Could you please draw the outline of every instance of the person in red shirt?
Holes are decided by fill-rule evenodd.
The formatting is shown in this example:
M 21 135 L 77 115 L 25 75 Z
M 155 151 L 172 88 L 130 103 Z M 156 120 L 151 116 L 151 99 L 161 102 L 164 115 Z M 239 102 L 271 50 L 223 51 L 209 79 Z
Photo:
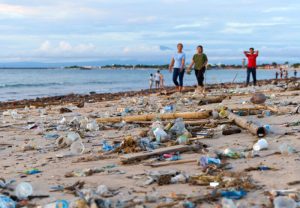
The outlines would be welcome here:
M 255 87 L 256 85 L 256 60 L 259 54 L 259 51 L 254 51 L 254 48 L 250 48 L 249 51 L 244 51 L 245 56 L 248 58 L 247 76 L 247 82 L 246 84 L 248 87 L 250 79 L 250 74 L 252 74 L 253 79 L 253 83 Z

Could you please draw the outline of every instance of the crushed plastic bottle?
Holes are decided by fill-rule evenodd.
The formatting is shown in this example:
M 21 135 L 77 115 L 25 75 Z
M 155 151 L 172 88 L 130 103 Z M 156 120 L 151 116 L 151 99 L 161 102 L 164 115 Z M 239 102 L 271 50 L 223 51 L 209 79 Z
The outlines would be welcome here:
M 16 206 L 16 202 L 14 201 L 9 197 L 4 195 L 0 195 L 0 208 L 15 208 Z
M 297 206 L 296 202 L 292 199 L 287 197 L 281 196 L 275 198 L 273 204 L 274 202 L 274 208 L 296 208 Z
M 18 184 L 15 190 L 15 195 L 16 193 L 17 198 L 21 200 L 29 198 L 27 197 L 31 195 L 32 195 L 33 191 L 32 185 L 30 183 L 24 182 L 22 182 Z

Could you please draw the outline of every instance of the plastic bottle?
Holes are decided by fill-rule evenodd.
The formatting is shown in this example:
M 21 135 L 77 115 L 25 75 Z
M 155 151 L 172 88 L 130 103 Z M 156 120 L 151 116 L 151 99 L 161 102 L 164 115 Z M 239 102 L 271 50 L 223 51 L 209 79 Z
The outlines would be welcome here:
M 16 206 L 15 200 L 14 202 L 10 197 L 2 195 L 0 195 L 0 208 L 15 208 Z
M 85 149 L 85 147 L 82 142 L 78 140 L 78 141 L 75 142 L 71 144 L 70 149 L 70 150 L 73 156 L 74 155 L 79 155 L 83 154 L 83 153 Z
M 178 118 L 176 119 L 174 124 L 170 130 L 175 133 L 177 134 L 175 135 L 181 135 L 185 133 L 186 131 L 184 122 L 182 118 Z
M 297 206 L 296 202 L 292 199 L 287 197 L 281 196 L 277 197 L 276 197 L 273 203 L 274 203 L 274 208 L 296 208 Z
M 15 190 L 15 195 L 16 193 L 17 198 L 21 200 L 26 199 L 33 193 L 33 189 L 31 184 L 26 182 L 22 182 L 18 184 Z

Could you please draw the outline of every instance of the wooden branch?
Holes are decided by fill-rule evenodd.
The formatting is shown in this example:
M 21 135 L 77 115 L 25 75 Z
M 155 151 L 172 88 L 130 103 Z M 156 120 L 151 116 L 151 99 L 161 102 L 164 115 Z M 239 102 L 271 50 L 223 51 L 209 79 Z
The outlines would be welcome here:
M 210 115 L 211 111 L 205 111 L 203 112 L 190 112 L 176 113 L 156 114 L 149 114 L 139 115 L 120 117 L 114 117 L 102 118 L 98 118 L 97 121 L 99 123 L 118 123 L 124 121 L 129 123 L 133 122 L 146 121 L 151 121 L 157 118 L 164 120 L 180 118 L 187 119 L 205 119 L 209 117 L 210 117 Z

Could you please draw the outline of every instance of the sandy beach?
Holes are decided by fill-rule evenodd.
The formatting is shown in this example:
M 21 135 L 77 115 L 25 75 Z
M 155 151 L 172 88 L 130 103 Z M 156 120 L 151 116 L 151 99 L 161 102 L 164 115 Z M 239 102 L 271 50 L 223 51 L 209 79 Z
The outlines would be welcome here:
M 0 193 L 8 195 L 22 205 L 29 207 L 55 207 L 56 200 L 67 200 L 72 207 L 116 207 L 119 199 L 119 207 L 187 207 L 199 207 L 212 208 L 221 207 L 222 201 L 221 191 L 236 190 L 242 189 L 248 194 L 233 202 L 243 207 L 273 207 L 273 199 L 277 196 L 273 190 L 293 190 L 286 195 L 299 203 L 300 184 L 299 180 L 300 122 L 300 113 L 295 110 L 300 102 L 300 80 L 284 80 L 277 83 L 264 81 L 261 86 L 244 88 L 239 84 L 209 85 L 206 97 L 193 92 L 194 87 L 187 87 L 182 94 L 174 92 L 171 87 L 161 92 L 148 93 L 149 91 L 122 93 L 104 96 L 97 95 L 83 96 L 72 95 L 69 100 L 65 97 L 26 101 L 1 103 L 0 147 L 1 165 L 0 180 L 16 180 L 11 184 L 0 188 Z M 157 140 L 153 134 L 153 121 L 119 122 L 100 122 L 104 118 L 120 117 L 155 114 L 158 119 L 166 112 L 161 112 L 165 107 L 171 105 L 175 106 L 171 113 L 196 112 L 201 113 L 208 112 L 208 117 L 200 119 L 184 119 L 185 127 L 188 133 L 186 144 L 175 143 L 179 135 L 174 136 L 159 144 L 155 150 L 146 151 L 139 145 L 143 137 L 151 141 Z M 247 129 L 240 127 L 241 133 L 222 135 L 222 129 L 229 126 L 240 126 L 226 115 L 222 118 L 213 118 L 210 112 L 224 109 L 232 110 L 239 117 L 260 126 L 269 125 L 271 130 L 263 137 L 268 143 L 267 149 L 253 153 L 253 146 L 259 138 Z M 124 163 L 124 157 L 158 151 L 167 148 L 175 148 L 181 145 L 185 147 L 196 146 L 192 151 L 181 150 L 179 160 L 171 161 L 166 160 L 170 155 L 158 154 L 150 157 Z M 59 137 L 65 139 L 70 132 L 78 132 L 85 149 L 83 153 L 78 155 L 70 155 L 70 147 L 58 144 Z M 197 161 L 204 156 L 216 158 L 216 151 L 221 152 L 229 148 L 238 154 L 237 158 L 220 157 L 220 164 L 209 164 L 204 168 Z M 19 200 L 15 198 L 15 187 L 22 182 L 29 182 L 34 189 L 29 199 Z M 250 100 L 254 93 L 264 93 L 267 98 L 263 105 L 252 104 Z M 120 147 L 112 147 L 113 151 L 106 151 L 102 142 L 111 146 L 122 143 Z M 163 127 L 174 124 L 174 119 L 167 119 L 162 122 Z M 96 120 L 100 130 L 91 128 L 87 130 L 87 124 L 95 124 Z M 224 96 L 220 102 L 211 102 L 206 99 Z M 25 171 L 37 169 L 40 173 L 32 174 Z M 216 187 L 212 187 L 211 182 L 218 182 Z M 168 152 L 177 153 L 176 149 Z M 251 115 L 243 115 L 251 111 Z

